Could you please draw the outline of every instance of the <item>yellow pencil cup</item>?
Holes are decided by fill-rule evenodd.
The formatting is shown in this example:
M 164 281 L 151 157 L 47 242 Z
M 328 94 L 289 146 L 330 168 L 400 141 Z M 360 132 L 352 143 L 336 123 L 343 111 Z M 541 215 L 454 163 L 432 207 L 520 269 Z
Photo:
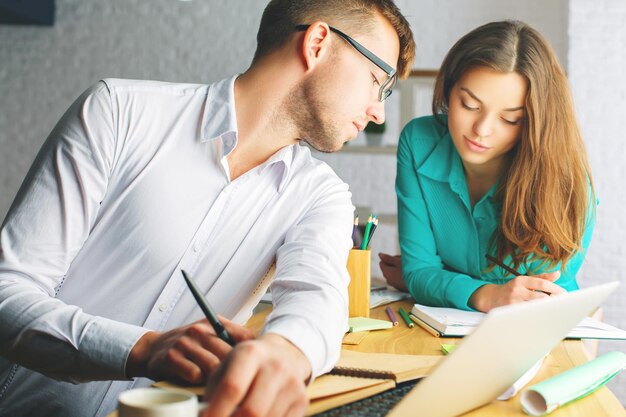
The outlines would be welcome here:
M 349 317 L 369 317 L 370 313 L 370 308 L 371 268 L 371 250 L 352 249 L 349 254 L 347 264 L 347 269 L 350 276 L 350 281 L 348 289 L 349 299 Z

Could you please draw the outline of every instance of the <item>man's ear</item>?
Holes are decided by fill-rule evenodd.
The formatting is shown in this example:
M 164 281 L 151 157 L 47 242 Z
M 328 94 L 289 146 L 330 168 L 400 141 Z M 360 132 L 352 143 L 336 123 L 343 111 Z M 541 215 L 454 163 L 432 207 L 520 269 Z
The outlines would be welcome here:
M 324 22 L 320 21 L 316 21 L 309 26 L 304 35 L 301 46 L 301 51 L 303 62 L 308 70 L 311 70 L 330 53 L 331 43 L 332 45 L 331 32 L 329 26 Z

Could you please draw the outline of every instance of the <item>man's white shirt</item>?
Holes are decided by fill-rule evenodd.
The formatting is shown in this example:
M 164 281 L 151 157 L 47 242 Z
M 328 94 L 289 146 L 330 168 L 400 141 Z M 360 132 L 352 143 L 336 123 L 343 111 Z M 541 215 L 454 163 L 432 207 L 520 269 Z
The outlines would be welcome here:
M 232 77 L 212 85 L 173 84 L 149 81 L 103 80 L 88 90 L 68 109 L 45 143 L 22 186 L 0 230 L 0 355 L 0 415 L 23 415 L 106 416 L 116 405 L 118 393 L 125 389 L 150 383 L 146 380 L 107 382 L 112 379 L 123 379 L 128 352 L 147 330 L 164 331 L 203 318 L 179 271 L 183 269 L 193 277 L 218 313 L 243 325 L 270 283 L 275 306 L 262 331 L 280 334 L 300 348 L 310 361 L 315 376 L 329 369 L 336 361 L 347 320 L 347 255 L 350 247 L 353 210 L 349 189 L 328 166 L 312 157 L 307 146 L 287 145 L 262 164 L 231 182 L 226 157 L 238 144 Z M 274 280 L 267 272 L 275 261 L 277 266 Z M 78 382 L 104 380 L 76 385 L 61 381 Z M 13 364 L 18 361 L 37 372 Z

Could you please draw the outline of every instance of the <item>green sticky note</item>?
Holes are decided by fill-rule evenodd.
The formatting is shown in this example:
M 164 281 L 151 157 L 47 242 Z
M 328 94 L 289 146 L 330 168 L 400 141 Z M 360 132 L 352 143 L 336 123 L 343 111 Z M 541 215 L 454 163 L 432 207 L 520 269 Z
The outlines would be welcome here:
M 385 320 L 381 320 L 363 317 L 354 317 L 349 319 L 348 324 L 349 328 L 349 332 L 357 332 L 373 330 L 385 329 L 392 328 L 393 324 L 389 321 Z
M 453 344 L 441 344 L 441 349 L 445 356 L 446 355 L 450 353 L 455 349 L 457 345 Z

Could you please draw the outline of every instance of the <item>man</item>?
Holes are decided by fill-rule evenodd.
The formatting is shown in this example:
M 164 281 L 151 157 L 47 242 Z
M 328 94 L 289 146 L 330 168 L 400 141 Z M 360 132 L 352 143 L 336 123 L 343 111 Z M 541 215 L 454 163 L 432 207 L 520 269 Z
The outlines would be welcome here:
M 208 416 L 248 415 L 273 416 L 301 415 L 306 407 L 305 383 L 332 367 L 338 356 L 347 316 L 347 261 L 353 212 L 348 189 L 325 164 L 313 159 L 300 140 L 323 152 L 336 151 L 370 121 L 383 123 L 385 100 L 398 75 L 409 72 L 415 48 L 408 24 L 391 0 L 274 0 L 266 7 L 259 30 L 257 51 L 251 66 L 244 74 L 208 86 L 125 80 L 104 80 L 86 91 L 67 111 L 40 152 L 0 230 L 0 416 L 105 416 L 115 408 L 119 392 L 167 378 L 197 383 L 207 382 Z M 201 313 L 181 277 L 182 268 L 195 280 L 224 321 L 236 344 L 233 348 L 219 339 Z M 271 281 L 274 307 L 258 339 L 242 326 Z M 269 270 L 276 262 L 274 281 Z

